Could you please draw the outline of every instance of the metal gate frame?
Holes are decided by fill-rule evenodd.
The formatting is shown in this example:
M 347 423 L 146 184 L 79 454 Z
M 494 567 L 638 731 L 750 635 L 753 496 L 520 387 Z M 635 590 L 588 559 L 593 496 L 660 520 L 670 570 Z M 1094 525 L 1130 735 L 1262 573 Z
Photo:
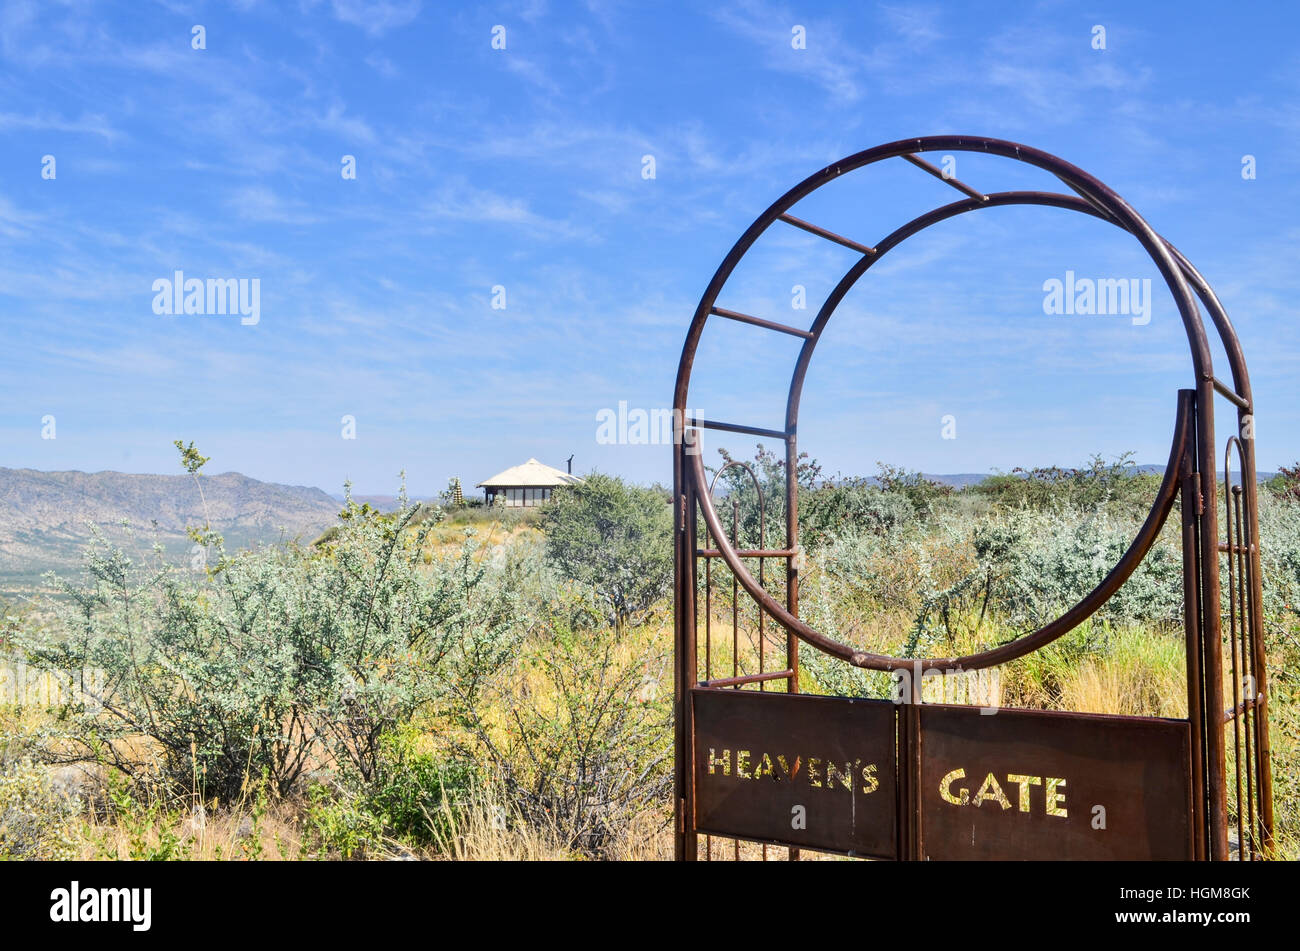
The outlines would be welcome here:
M 1226 312 L 1201 273 L 1115 192 L 1083 170 L 1049 153 L 1009 141 L 959 136 L 937 136 L 897 141 L 856 153 L 808 177 L 773 203 L 738 239 L 709 282 L 690 325 L 678 370 L 674 398 L 676 859 L 696 860 L 693 690 L 765 689 L 781 681 L 787 693 L 798 693 L 800 641 L 856 667 L 881 671 L 906 669 L 975 670 L 1008 662 L 1043 647 L 1087 619 L 1115 593 L 1147 554 L 1176 504 L 1181 499 L 1190 756 L 1192 853 L 1196 859 L 1225 860 L 1230 858 L 1226 729 L 1233 731 L 1237 841 L 1240 859 L 1269 857 L 1273 830 L 1252 394 L 1244 356 Z M 1123 557 L 1097 586 L 1061 617 L 1003 646 L 961 657 L 918 659 L 865 653 L 821 634 L 799 619 L 798 415 L 801 392 L 813 352 L 829 320 L 844 297 L 880 258 L 911 236 L 939 222 L 982 208 L 1034 204 L 1076 211 L 1109 222 L 1137 237 L 1162 275 L 1178 307 L 1192 353 L 1193 387 L 1178 391 L 1174 432 L 1168 463 L 1153 507 Z M 697 346 L 711 316 L 803 339 L 790 381 L 784 424 L 776 429 L 688 416 L 688 392 Z M 768 227 L 778 221 L 850 249 L 861 255 L 834 287 L 807 330 L 716 306 L 717 298 L 739 261 Z M 963 194 L 963 198 L 914 218 L 869 247 L 790 214 L 798 201 L 850 171 L 893 158 L 903 159 Z M 715 509 L 702 455 L 702 435 L 706 429 L 782 440 L 785 454 L 785 546 L 738 551 Z M 705 608 L 705 665 L 700 664 L 698 586 L 702 573 L 707 603 L 714 559 L 721 559 L 759 611 L 786 631 L 785 667 L 713 678 L 708 603 Z M 1013 191 L 984 194 L 920 157 L 934 151 L 983 153 L 1029 164 L 1052 174 L 1071 192 Z M 1217 393 L 1237 409 L 1236 432 L 1225 442 L 1222 504 L 1216 474 L 1214 402 Z M 1216 378 L 1198 303 L 1208 312 L 1227 356 L 1233 385 Z M 785 604 L 772 597 L 762 582 L 768 559 L 784 566 Z M 904 813 L 899 859 L 920 858 L 917 824 Z M 920 726 L 915 701 L 900 711 L 900 755 Z M 1225 707 L 1224 638 L 1227 634 L 1232 703 Z M 1227 611 L 1221 599 L 1220 556 L 1227 558 Z M 1235 452 L 1240 478 L 1233 485 L 1231 459 Z M 758 561 L 759 580 L 744 564 Z M 706 545 L 697 544 L 702 517 Z M 912 683 L 913 701 L 919 700 L 919 684 Z

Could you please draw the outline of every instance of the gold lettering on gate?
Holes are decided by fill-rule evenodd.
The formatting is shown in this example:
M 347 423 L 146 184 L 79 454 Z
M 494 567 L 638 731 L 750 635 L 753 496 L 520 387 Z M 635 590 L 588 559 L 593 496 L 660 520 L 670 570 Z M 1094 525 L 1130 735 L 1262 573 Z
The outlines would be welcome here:
M 791 782 L 802 776 L 807 785 L 815 789 L 855 791 L 867 796 L 880 788 L 878 763 L 860 759 L 836 759 L 797 755 L 778 754 L 762 751 L 709 747 L 706 760 L 708 775 L 734 778 L 738 780 L 769 780 L 775 782 Z
M 1019 811 L 1025 813 L 1030 812 L 1030 793 L 1029 786 L 1034 785 L 1041 785 L 1042 777 L 1014 774 L 1008 774 L 1007 778 L 1008 782 L 1019 785 Z
M 1031 813 L 1031 786 L 1045 786 L 1043 813 L 1049 816 L 1068 818 L 1068 811 L 1065 805 L 1065 795 L 1062 789 L 1067 783 L 1065 778 L 1035 776 L 1012 773 L 1007 773 L 1006 782 L 1017 787 L 1017 804 L 1019 813 Z M 941 800 L 959 806 L 970 804 L 978 807 L 985 801 L 996 801 L 1004 811 L 1013 806 L 994 773 L 988 773 L 977 793 L 971 798 L 968 787 L 961 787 L 954 792 L 953 785 L 967 776 L 964 768 L 957 768 L 944 775 L 937 786 Z

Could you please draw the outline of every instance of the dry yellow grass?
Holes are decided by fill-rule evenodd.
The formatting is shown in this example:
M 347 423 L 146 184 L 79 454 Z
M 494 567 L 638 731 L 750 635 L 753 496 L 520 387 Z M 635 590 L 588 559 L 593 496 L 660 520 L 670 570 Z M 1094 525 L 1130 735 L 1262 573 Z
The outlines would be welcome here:
M 209 814 L 198 808 L 189 816 L 166 814 L 156 816 L 152 821 L 142 822 L 139 818 L 115 817 L 103 819 L 88 815 L 82 830 L 82 858 L 121 860 L 152 858 L 204 860 L 296 860 L 306 858 L 301 829 L 301 813 L 296 803 L 283 802 L 264 811 L 240 807 Z

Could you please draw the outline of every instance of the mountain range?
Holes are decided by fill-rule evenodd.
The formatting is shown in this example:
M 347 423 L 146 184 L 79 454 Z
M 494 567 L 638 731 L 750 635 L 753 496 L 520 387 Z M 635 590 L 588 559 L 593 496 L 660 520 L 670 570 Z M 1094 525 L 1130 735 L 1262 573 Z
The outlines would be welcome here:
M 76 572 L 94 525 L 134 557 L 144 557 L 156 541 L 162 544 L 170 556 L 178 557 L 193 548 L 185 529 L 207 523 L 233 548 L 292 539 L 310 542 L 335 521 L 341 504 L 319 488 L 265 483 L 234 472 L 199 476 L 202 494 L 191 476 L 67 471 L 48 472 L 0 467 L 0 596 L 7 597 L 42 586 L 41 575 L 50 569 L 63 574 Z

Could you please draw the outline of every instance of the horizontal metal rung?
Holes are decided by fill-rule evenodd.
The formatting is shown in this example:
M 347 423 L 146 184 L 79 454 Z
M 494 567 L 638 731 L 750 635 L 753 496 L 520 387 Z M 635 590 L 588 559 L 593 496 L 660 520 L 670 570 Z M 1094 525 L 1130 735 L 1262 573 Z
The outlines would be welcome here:
M 754 435 L 784 440 L 788 440 L 790 436 L 788 432 L 702 419 L 693 419 L 688 421 L 688 425 L 703 428 Z
M 1240 408 L 1249 413 L 1251 412 L 1251 406 L 1249 401 L 1239 395 L 1226 384 L 1220 381 L 1217 377 L 1213 379 L 1213 383 L 1215 390 Z
M 1234 544 L 1230 545 L 1221 541 L 1218 545 L 1218 552 L 1223 553 L 1244 554 L 1253 553 L 1255 549 L 1254 545 L 1242 546 Z
M 737 556 L 743 558 L 786 558 L 795 557 L 797 552 L 787 549 L 741 549 L 734 552 Z M 696 558 L 718 558 L 722 557 L 720 549 L 696 549 Z
M 988 196 L 952 177 L 946 176 L 942 170 L 914 154 L 903 154 L 901 157 L 939 179 L 950 186 L 979 201 L 988 201 Z
M 814 335 L 810 332 L 786 325 L 741 313 L 714 306 L 710 309 L 710 313 L 724 318 L 772 330 L 807 339 L 812 339 Z
M 788 214 L 781 214 L 780 219 L 793 226 L 863 254 L 871 256 L 877 253 L 876 249 L 852 240 Z
M 739 686 L 744 684 L 782 679 L 790 680 L 795 676 L 795 672 L 790 669 L 782 671 L 703 681 L 696 685 L 703 688 L 711 688 Z
M 1225 710 L 1223 717 L 1223 722 L 1227 723 L 1249 710 L 1255 710 L 1263 706 L 1258 702 L 1258 698 L 1250 698 L 1244 700 L 1235 707 Z

